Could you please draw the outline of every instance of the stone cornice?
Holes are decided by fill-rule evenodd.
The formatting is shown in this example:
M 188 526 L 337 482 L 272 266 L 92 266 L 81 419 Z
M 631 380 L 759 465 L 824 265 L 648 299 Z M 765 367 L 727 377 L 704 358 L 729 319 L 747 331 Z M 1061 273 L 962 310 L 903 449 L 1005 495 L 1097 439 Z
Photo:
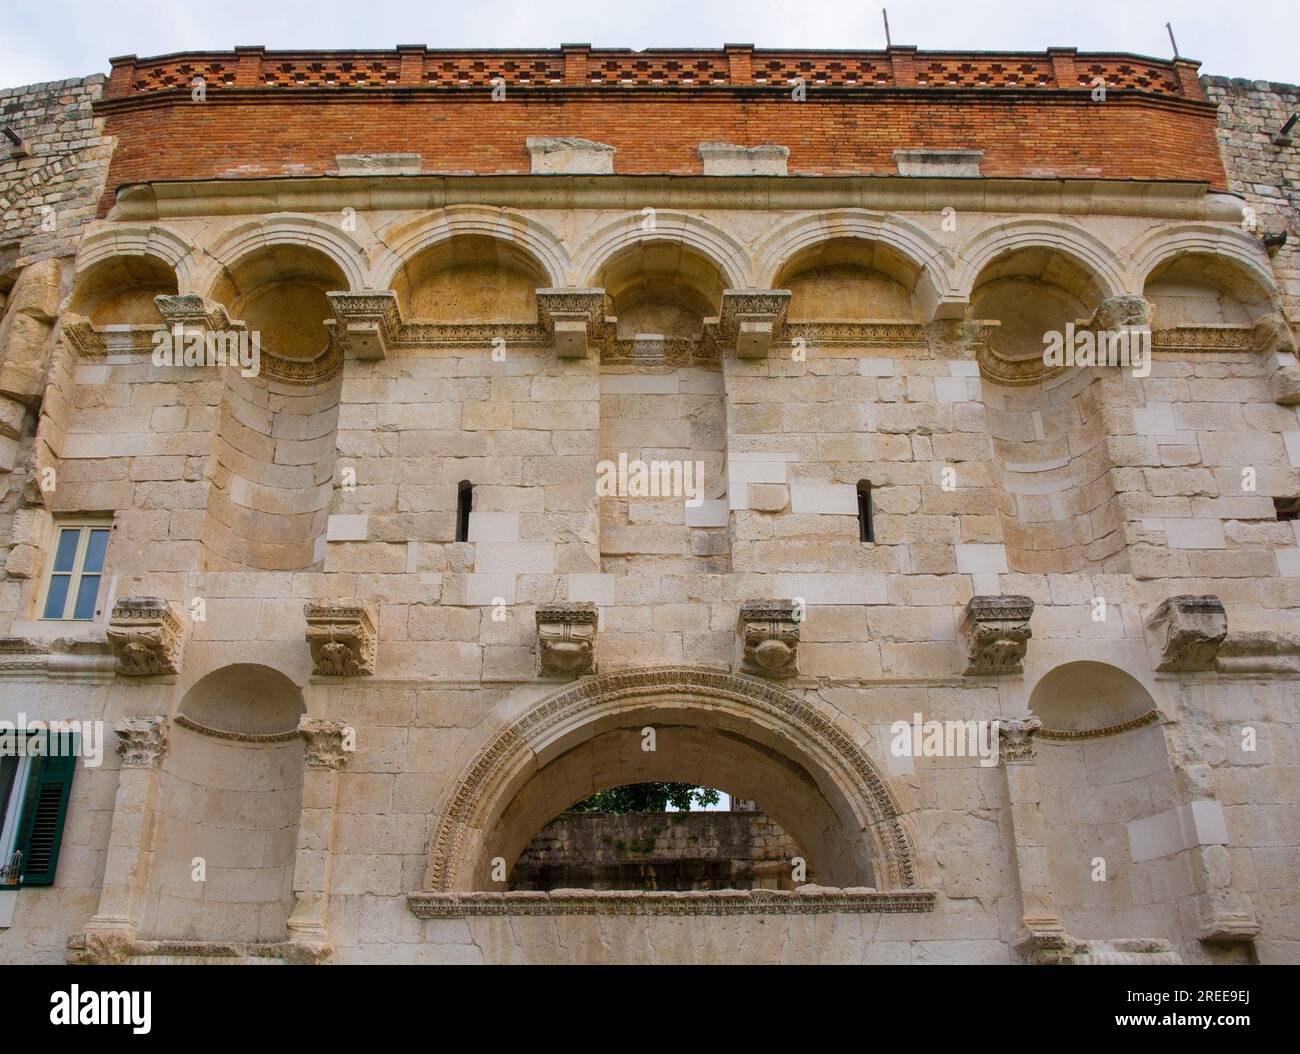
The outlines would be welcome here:
M 878 176 L 794 176 L 609 175 L 605 176 L 424 174 L 406 176 L 288 176 L 209 180 L 171 180 L 123 184 L 110 215 L 111 220 L 142 221 L 215 215 L 260 215 L 270 212 L 336 212 L 344 208 L 426 211 L 457 204 L 483 204 L 510 208 L 549 208 L 561 200 L 567 209 L 641 209 L 647 200 L 669 201 L 679 209 L 753 208 L 755 190 L 761 188 L 764 209 L 821 210 L 832 198 L 839 207 L 894 211 L 932 211 L 938 199 L 960 212 L 1003 212 L 1063 215 L 1131 215 L 1176 220 L 1241 222 L 1239 198 L 1212 192 L 1203 182 L 1038 178 L 958 178 Z
M 699 916 L 933 912 L 937 898 L 936 892 L 916 890 L 878 891 L 871 889 L 819 888 L 793 891 L 761 890 L 690 891 L 684 892 L 617 890 L 556 890 L 548 892 L 469 892 L 465 893 L 419 892 L 407 894 L 408 908 L 419 918 L 454 918 L 472 916 L 564 915 Z

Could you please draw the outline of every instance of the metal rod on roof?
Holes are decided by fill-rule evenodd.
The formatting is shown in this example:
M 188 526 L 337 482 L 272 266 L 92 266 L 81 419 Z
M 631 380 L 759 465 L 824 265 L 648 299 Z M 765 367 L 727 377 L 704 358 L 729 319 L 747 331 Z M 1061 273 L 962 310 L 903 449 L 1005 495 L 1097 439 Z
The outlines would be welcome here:
M 1174 54 L 1173 56 L 1175 60 L 1180 59 L 1178 48 L 1171 24 L 1167 22 L 1166 24 L 1166 28 L 1170 38 Z
M 890 37 L 890 32 L 888 20 L 887 9 L 882 8 L 887 47 L 893 46 Z

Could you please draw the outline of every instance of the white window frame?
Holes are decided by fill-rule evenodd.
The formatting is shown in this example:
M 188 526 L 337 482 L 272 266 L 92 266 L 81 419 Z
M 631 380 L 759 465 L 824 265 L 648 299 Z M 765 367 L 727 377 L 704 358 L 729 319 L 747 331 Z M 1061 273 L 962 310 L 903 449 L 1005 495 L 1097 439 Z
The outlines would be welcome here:
M 18 758 L 18 763 L 5 813 L 0 820 L 0 866 L 7 865 L 16 849 L 22 811 L 27 795 L 28 783 L 31 777 L 33 759 L 24 752 Z M 15 741 L 18 733 L 14 733 Z
M 52 521 L 50 541 L 35 612 L 37 621 L 49 623 L 60 622 L 92 623 L 97 620 L 99 600 L 104 588 L 104 569 L 92 573 L 100 578 L 95 604 L 96 610 L 88 619 L 78 619 L 67 613 L 75 608 L 76 599 L 84 572 L 84 565 L 92 530 L 103 529 L 110 532 L 109 543 L 114 520 L 109 517 L 56 517 Z M 63 613 L 57 617 L 46 617 L 45 612 L 52 580 L 55 574 L 54 566 L 62 531 L 76 529 L 80 532 L 69 578 L 69 588 L 64 602 Z

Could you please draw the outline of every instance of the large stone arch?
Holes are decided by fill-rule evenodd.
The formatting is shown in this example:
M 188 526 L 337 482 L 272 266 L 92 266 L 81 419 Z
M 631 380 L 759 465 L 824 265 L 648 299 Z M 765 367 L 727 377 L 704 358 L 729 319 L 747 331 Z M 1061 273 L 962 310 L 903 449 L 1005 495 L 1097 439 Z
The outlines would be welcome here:
M 1185 255 L 1200 254 L 1221 258 L 1240 272 L 1276 305 L 1278 297 L 1276 285 L 1268 259 L 1257 238 L 1238 227 L 1205 223 L 1190 223 L 1159 228 L 1140 237 L 1127 250 L 1134 281 L 1134 291 L 1141 293 L 1153 272 L 1163 264 Z
M 786 264 L 800 253 L 821 243 L 837 239 L 859 239 L 887 246 L 912 263 L 917 269 L 917 296 L 928 318 L 946 317 L 952 313 L 956 297 L 949 275 L 955 261 L 952 251 L 919 226 L 901 217 L 853 207 L 799 216 L 781 225 L 766 236 L 756 249 L 755 273 L 759 287 L 772 288 Z
M 199 251 L 191 242 L 176 232 L 162 226 L 137 224 L 116 224 L 99 228 L 86 236 L 79 247 L 76 260 L 76 274 L 81 274 L 116 257 L 153 257 L 164 263 L 175 271 L 179 294 L 186 294 L 196 290 L 196 261 Z
M 692 723 L 712 724 L 752 738 L 754 743 L 805 769 L 817 783 L 819 791 L 839 807 L 844 837 L 854 840 L 854 850 L 869 861 L 872 879 L 880 889 L 908 889 L 917 886 L 914 844 L 895 795 L 877 765 L 840 727 L 797 697 L 760 680 L 697 667 L 666 667 L 601 675 L 570 686 L 542 700 L 495 733 L 468 764 L 451 791 L 431 839 L 425 888 L 443 893 L 478 888 L 473 879 L 495 825 L 519 793 L 547 765 L 601 730 L 602 722 L 614 717 L 665 715 Z
M 1069 222 L 1044 218 L 1028 218 L 999 224 L 979 231 L 959 249 L 954 281 L 955 295 L 964 302 L 969 300 L 985 268 L 1000 257 L 1023 249 L 1036 248 L 1052 249 L 1072 259 L 1090 273 L 1105 299 L 1131 292 L 1131 283 L 1121 262 L 1114 250 L 1095 235 Z
M 372 254 L 371 267 L 373 289 L 390 289 L 400 270 L 421 253 L 443 241 L 469 235 L 498 239 L 515 245 L 533 259 L 552 287 L 564 286 L 569 283 L 570 258 L 559 237 L 537 220 L 511 209 L 479 205 L 458 205 L 446 207 L 434 213 L 381 232 L 384 241 Z
M 608 262 L 624 251 L 641 243 L 678 242 L 709 259 L 724 277 L 728 288 L 748 288 L 752 286 L 752 268 L 748 252 L 740 242 L 722 228 L 700 217 L 671 209 L 658 209 L 653 212 L 653 225 L 648 225 L 649 218 L 640 212 L 632 212 L 597 229 L 585 241 L 575 259 L 574 270 L 582 285 L 593 285 Z
M 343 230 L 338 223 L 307 214 L 277 213 L 239 225 L 224 234 L 207 249 L 207 257 L 196 271 L 193 291 L 210 297 L 226 272 L 254 252 L 285 245 L 314 250 L 330 260 L 340 269 L 347 281 L 348 290 L 357 291 L 367 288 L 367 267 L 366 254 L 360 243 Z

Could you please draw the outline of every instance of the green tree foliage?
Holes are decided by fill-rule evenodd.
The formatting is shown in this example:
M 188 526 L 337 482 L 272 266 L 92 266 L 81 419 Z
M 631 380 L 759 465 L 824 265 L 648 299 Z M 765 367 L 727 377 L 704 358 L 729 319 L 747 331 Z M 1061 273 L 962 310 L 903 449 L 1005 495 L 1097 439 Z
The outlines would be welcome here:
M 688 783 L 652 782 L 623 786 L 599 792 L 569 807 L 568 812 L 603 812 L 607 813 L 662 812 L 670 806 L 677 810 L 685 811 L 695 807 L 714 805 L 721 801 L 718 790 L 698 787 Z

